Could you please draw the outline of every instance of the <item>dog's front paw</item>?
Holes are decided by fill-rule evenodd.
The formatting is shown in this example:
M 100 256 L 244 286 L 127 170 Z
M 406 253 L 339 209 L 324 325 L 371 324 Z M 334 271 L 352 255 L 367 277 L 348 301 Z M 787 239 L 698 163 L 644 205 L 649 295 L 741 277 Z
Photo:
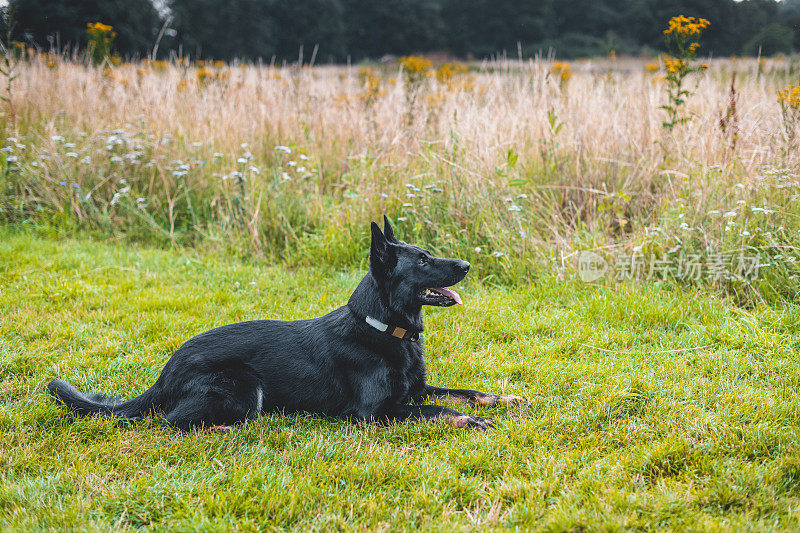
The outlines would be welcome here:
M 525 406 L 531 405 L 531 402 L 527 399 L 523 397 L 515 395 L 502 395 L 486 394 L 485 396 L 478 399 L 478 404 L 486 406 L 502 406 L 506 407 Z
M 450 419 L 454 426 L 461 428 L 471 428 L 480 431 L 484 431 L 496 428 L 495 423 L 489 419 L 471 415 L 459 415 Z
M 234 429 L 234 427 L 230 425 L 213 425 L 205 428 L 205 432 L 210 433 L 222 433 L 226 434 L 232 432 Z
M 525 406 L 530 406 L 531 402 L 527 398 L 515 395 L 501 395 L 498 402 L 506 407 Z

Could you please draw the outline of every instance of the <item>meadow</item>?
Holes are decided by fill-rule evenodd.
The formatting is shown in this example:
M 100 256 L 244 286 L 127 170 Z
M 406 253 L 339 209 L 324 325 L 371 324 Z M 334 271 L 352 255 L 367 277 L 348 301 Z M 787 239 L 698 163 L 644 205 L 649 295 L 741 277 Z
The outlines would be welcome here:
M 499 428 L 487 434 L 433 423 L 363 428 L 312 416 L 267 415 L 228 434 L 207 433 L 179 434 L 154 417 L 125 426 L 102 417 L 75 419 L 44 393 L 45 382 L 58 375 L 85 389 L 104 389 L 132 397 L 154 381 L 167 358 L 187 337 L 220 324 L 262 317 L 291 319 L 319 315 L 343 303 L 362 272 L 350 271 L 332 275 L 320 269 L 243 265 L 223 256 L 101 243 L 87 239 L 57 241 L 30 233 L 0 233 L 0 529 L 11 531 L 56 530 L 102 531 L 155 530 L 524 530 L 573 531 L 631 529 L 715 530 L 796 530 L 800 525 L 799 399 L 798 342 L 800 311 L 797 306 L 744 311 L 712 296 L 633 283 L 612 291 L 589 284 L 553 281 L 515 289 L 498 289 L 472 280 L 461 287 L 465 306 L 428 311 L 425 337 L 431 383 L 526 395 L 532 405 L 508 410 L 477 408 L 468 411 L 493 418 Z
M 791 299 L 797 295 L 798 178 L 800 97 L 781 103 L 777 93 L 796 82 L 800 67 L 797 58 L 732 58 L 709 60 L 707 69 L 686 78 L 685 122 L 666 129 L 667 89 L 664 62 L 612 57 L 564 64 L 544 58 L 526 61 L 503 59 L 472 65 L 432 65 L 423 58 L 411 58 L 405 63 L 362 67 L 195 64 L 187 61 L 128 63 L 98 68 L 40 53 L 18 62 L 6 105 L 6 134 L 0 158 L 0 216 L 9 223 L 43 225 L 65 234 L 85 233 L 163 246 L 193 245 L 295 266 L 325 263 L 343 269 L 363 260 L 367 222 L 385 213 L 410 236 L 442 254 L 458 254 L 478 266 L 481 276 L 509 284 L 546 275 L 573 276 L 577 251 L 594 250 L 604 255 L 625 250 L 666 258 L 678 253 L 743 252 L 759 254 L 764 266 L 758 279 L 722 279 L 709 285 L 746 303 Z
M 610 57 L 570 61 L 502 57 L 466 64 L 415 57 L 357 66 L 196 62 L 187 60 L 122 62 L 105 52 L 98 57 L 45 54 L 19 47 L 3 59 L 0 156 L 0 530 L 323 530 L 340 529 L 523 530 L 578 531 L 599 529 L 794 530 L 800 527 L 800 462 L 798 458 L 799 279 L 800 57 L 702 59 L 694 46 L 681 57 L 640 58 Z M 498 430 L 484 434 L 431 424 L 360 428 L 314 416 L 266 415 L 227 434 L 179 434 L 154 417 L 124 426 L 102 417 L 76 419 L 43 392 L 48 380 L 60 376 L 84 390 L 106 390 L 132 397 L 155 379 L 171 353 L 189 336 L 240 319 L 315 317 L 343 304 L 366 269 L 370 221 L 389 216 L 400 238 L 473 263 L 461 288 L 466 306 L 427 312 L 425 337 L 431 383 L 527 396 L 532 405 L 508 410 L 472 409 L 497 421 Z M 719 267 L 738 257 L 754 261 L 748 271 Z M 625 258 L 642 262 L 625 271 Z

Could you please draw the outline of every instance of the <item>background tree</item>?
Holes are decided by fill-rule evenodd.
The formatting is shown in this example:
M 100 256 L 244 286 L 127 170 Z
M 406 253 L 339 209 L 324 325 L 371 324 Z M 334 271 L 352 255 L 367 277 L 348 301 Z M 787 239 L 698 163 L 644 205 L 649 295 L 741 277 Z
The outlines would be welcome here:
M 277 58 L 287 60 L 297 60 L 302 46 L 304 63 L 310 61 L 314 47 L 318 46 L 316 61 L 340 60 L 346 56 L 345 28 L 344 24 L 345 14 L 342 4 L 337 0 L 275 0 L 270 7 L 269 15 L 278 28 L 276 51 Z
M 10 0 L 9 11 L 13 13 L 12 30 L 12 38 L 48 50 L 51 46 L 84 48 L 87 42 L 86 35 L 87 24 L 93 22 L 102 22 L 112 26 L 117 33 L 114 49 L 121 54 L 127 56 L 145 56 L 151 51 L 161 23 L 160 15 L 149 0 Z
M 347 53 L 352 59 L 377 58 L 387 54 L 404 55 L 413 52 L 425 52 L 443 49 L 446 45 L 446 36 L 447 29 L 442 17 L 442 2 L 438 0 L 400 0 L 393 2 L 381 2 L 373 0 L 342 0 L 345 11 Z
M 147 0 L 11 0 L 11 7 L 16 11 L 14 37 L 48 50 L 51 44 L 84 47 L 86 22 L 102 22 L 113 26 L 117 33 L 116 50 L 125 56 L 148 54 L 164 19 L 170 20 L 171 30 L 160 46 L 161 55 L 178 52 L 197 58 L 296 61 L 302 46 L 306 62 L 318 44 L 317 62 L 376 59 L 386 54 L 401 55 L 442 52 L 461 57 L 481 58 L 504 52 L 516 57 L 518 42 L 525 56 L 553 52 L 559 58 L 608 54 L 611 49 L 620 54 L 656 53 L 664 50 L 664 28 L 667 20 L 678 14 L 709 19 L 712 24 L 703 38 L 703 54 L 720 56 L 761 53 L 765 55 L 800 51 L 800 0 L 611 0 L 394 0 L 390 2 L 375 0 L 158 0 L 158 10 Z
M 450 51 L 458 56 L 468 56 L 483 57 L 505 51 L 512 56 L 517 55 L 517 44 L 528 47 L 545 41 L 552 34 L 553 8 L 554 1 L 549 0 L 521 2 L 512 0 L 446 0 L 443 9 L 443 21 L 446 26 L 447 43 Z
M 278 39 L 277 23 L 272 14 L 273 0 L 169 0 L 166 5 L 172 17 L 171 27 L 177 35 L 163 43 L 162 50 L 179 50 L 184 54 L 197 59 L 217 59 L 228 60 L 236 58 L 270 58 L 275 52 Z

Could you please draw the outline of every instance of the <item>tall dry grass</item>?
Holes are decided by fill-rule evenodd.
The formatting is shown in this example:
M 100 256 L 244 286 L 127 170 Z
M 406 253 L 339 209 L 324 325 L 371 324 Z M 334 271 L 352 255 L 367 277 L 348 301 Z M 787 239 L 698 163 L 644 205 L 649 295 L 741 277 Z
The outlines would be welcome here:
M 423 76 L 412 82 L 398 65 L 377 66 L 367 73 L 355 67 L 204 66 L 151 63 L 95 69 L 71 62 L 36 59 L 21 63 L 13 88 L 14 121 L 4 118 L 6 144 L 0 200 L 5 220 L 88 229 L 107 235 L 174 243 L 201 242 L 287 262 L 322 262 L 341 266 L 363 258 L 367 221 L 385 212 L 398 223 L 400 235 L 428 243 L 437 253 L 459 253 L 499 280 L 528 280 L 542 273 L 569 275 L 577 250 L 644 250 L 659 254 L 677 250 L 750 250 L 765 257 L 761 281 L 726 280 L 722 285 L 763 295 L 796 295 L 799 138 L 787 129 L 776 98 L 777 91 L 798 78 L 798 62 L 790 58 L 713 60 L 685 105 L 693 120 L 668 132 L 663 129 L 665 94 L 662 77 L 634 59 L 583 61 L 572 64 L 569 78 L 547 60 L 485 62 L 449 76 Z M 735 71 L 735 115 L 722 127 L 720 121 L 731 108 L 731 78 Z

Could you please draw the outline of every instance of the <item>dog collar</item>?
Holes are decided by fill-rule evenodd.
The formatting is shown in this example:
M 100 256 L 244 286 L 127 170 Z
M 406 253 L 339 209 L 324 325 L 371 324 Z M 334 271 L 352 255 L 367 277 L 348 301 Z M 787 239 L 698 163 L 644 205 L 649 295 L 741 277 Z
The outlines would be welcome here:
M 390 326 L 370 316 L 365 316 L 365 322 L 379 331 L 387 333 L 395 337 L 415 341 L 419 339 L 419 332 L 411 332 L 403 328 L 399 327 Z
M 348 304 L 348 307 L 355 316 L 365 321 L 371 327 L 381 332 L 386 333 L 400 339 L 404 339 L 416 342 L 419 340 L 419 332 L 409 330 L 399 327 L 389 325 L 368 315 L 363 318 L 356 314 Z

